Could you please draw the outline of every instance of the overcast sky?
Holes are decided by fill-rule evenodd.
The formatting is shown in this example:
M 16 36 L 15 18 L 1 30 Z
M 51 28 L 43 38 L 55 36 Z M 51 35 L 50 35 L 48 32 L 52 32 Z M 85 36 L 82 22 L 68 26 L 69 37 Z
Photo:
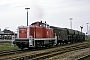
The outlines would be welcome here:
M 80 32 L 80 26 L 81 26 L 85 27 L 83 28 L 83 32 L 86 32 L 87 30 L 87 26 L 86 24 L 87 22 L 90 23 L 90 0 L 0 0 L 0 26 L 1 30 L 2 30 L 7 27 L 9 27 L 7 28 L 14 31 L 16 30 L 18 26 L 25 25 L 26 27 L 27 23 L 26 25 L 27 16 L 25 8 L 28 7 L 31 9 L 29 11 L 28 9 L 29 15 L 29 25 L 34 22 L 37 21 L 48 21 L 46 22 L 50 25 L 66 28 L 70 28 L 70 22 L 69 18 L 73 18 L 72 23 L 72 28 L 76 30 L 79 30 Z

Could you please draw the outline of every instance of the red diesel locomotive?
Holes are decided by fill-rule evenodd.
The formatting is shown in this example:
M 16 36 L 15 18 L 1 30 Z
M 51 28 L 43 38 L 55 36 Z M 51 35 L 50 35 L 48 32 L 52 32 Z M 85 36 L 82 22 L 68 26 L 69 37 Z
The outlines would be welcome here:
M 19 26 L 18 29 L 17 38 L 15 38 L 15 41 L 13 43 L 17 45 L 18 47 L 22 49 L 25 48 L 37 47 L 48 46 L 52 46 L 53 44 L 57 44 L 57 39 L 52 28 L 50 28 L 50 26 L 45 22 L 46 23 L 42 23 L 42 21 L 40 22 L 35 22 L 33 23 L 29 26 Z

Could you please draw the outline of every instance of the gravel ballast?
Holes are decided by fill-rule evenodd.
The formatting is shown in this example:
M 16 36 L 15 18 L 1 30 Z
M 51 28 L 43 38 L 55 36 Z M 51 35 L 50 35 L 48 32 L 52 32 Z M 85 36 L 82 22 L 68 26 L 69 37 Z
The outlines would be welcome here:
M 85 48 L 86 49 L 76 50 L 76 51 L 66 52 L 66 53 L 58 55 L 50 58 L 48 58 L 48 60 L 75 60 L 76 59 L 77 60 L 79 58 L 83 56 L 85 56 L 90 54 L 90 48 Z M 46 60 L 47 60 L 47 59 Z

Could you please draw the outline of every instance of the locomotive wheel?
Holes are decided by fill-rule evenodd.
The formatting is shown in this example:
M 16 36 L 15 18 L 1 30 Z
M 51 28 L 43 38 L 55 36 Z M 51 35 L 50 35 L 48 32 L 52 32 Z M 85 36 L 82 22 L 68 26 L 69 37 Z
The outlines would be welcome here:
M 25 48 L 21 47 L 21 51 L 22 50 Z
M 24 48 L 22 44 L 21 45 L 20 49 L 21 48 L 22 51 Z

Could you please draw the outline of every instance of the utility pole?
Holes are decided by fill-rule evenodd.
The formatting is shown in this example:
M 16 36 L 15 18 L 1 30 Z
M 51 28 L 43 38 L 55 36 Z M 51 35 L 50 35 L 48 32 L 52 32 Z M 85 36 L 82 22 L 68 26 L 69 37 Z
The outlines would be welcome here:
M 31 9 L 29 8 L 25 8 L 27 11 L 27 27 L 28 25 L 28 9 Z
M 82 33 L 83 26 L 80 26 L 81 30 Z
M 87 25 L 87 30 L 86 34 L 88 34 L 88 24 L 90 23 L 86 23 Z
M 70 20 L 70 27 L 72 30 L 72 20 L 73 18 L 68 19 Z

